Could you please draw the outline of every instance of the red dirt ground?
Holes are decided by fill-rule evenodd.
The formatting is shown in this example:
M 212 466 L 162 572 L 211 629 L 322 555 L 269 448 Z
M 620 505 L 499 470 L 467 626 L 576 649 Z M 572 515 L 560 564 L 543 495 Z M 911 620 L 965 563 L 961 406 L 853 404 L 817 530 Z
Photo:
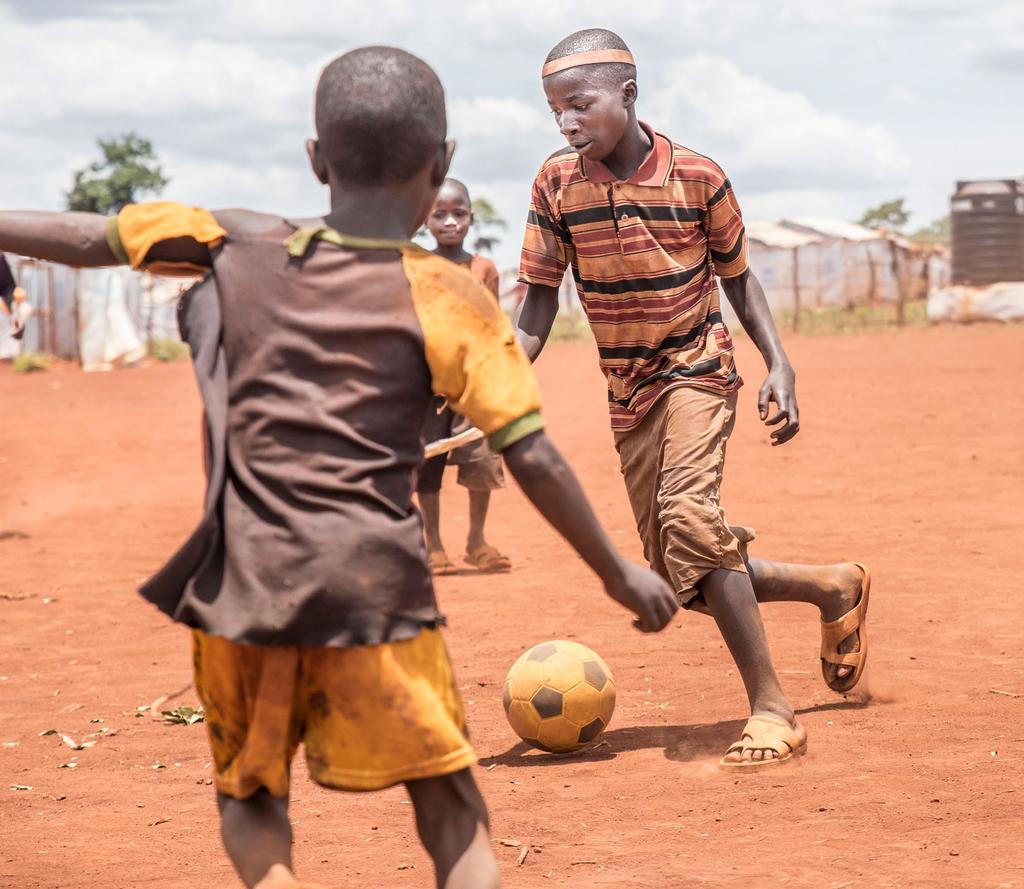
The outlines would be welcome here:
M 508 887 L 732 887 L 1023 887 L 1024 609 L 1017 563 L 1022 539 L 1024 328 L 973 327 L 790 341 L 799 380 L 804 431 L 785 449 L 771 450 L 753 407 L 760 366 L 746 341 L 739 356 L 748 378 L 725 479 L 729 516 L 759 529 L 755 554 L 805 562 L 859 558 L 874 568 L 869 701 L 845 700 L 826 690 L 818 673 L 816 615 L 798 605 L 768 607 L 766 617 L 778 668 L 810 734 L 810 753 L 798 764 L 740 777 L 716 771 L 715 761 L 737 734 L 745 703 L 738 678 L 711 622 L 685 614 L 660 636 L 642 637 L 515 490 L 495 498 L 491 535 L 515 560 L 515 573 L 502 577 L 458 576 L 439 583 L 439 596 L 451 619 L 448 636 L 482 764 L 477 773 L 493 815 L 493 837 Z M 22 378 L 0 370 L 0 887 L 184 887 L 237 885 L 219 845 L 203 726 L 167 726 L 134 711 L 190 681 L 187 634 L 140 601 L 133 589 L 190 531 L 201 498 L 197 401 L 187 363 L 96 375 L 61 369 Z M 299 872 L 331 886 L 427 887 L 433 882 L 402 790 L 348 797 L 314 787 L 297 764 L 293 809 Z M 615 671 L 620 704 L 603 746 L 573 759 L 523 753 L 501 714 L 503 674 L 524 647 L 557 636 L 577 638 L 599 651 Z M 552 434 L 574 462 L 603 519 L 625 552 L 640 554 L 604 415 L 603 388 L 591 346 L 553 346 L 539 364 Z M 443 507 L 449 545 L 457 553 L 466 525 L 464 492 L 450 487 Z M 108 727 L 93 747 L 73 752 L 50 727 L 75 738 Z M 521 848 L 502 839 L 536 847 L 518 867 Z M 191 689 L 173 703 L 195 703 Z

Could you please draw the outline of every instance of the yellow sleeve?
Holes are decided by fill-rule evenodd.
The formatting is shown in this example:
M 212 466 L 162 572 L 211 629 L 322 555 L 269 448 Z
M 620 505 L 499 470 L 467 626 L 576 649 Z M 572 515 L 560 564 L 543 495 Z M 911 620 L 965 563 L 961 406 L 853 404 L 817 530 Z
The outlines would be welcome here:
M 501 311 L 491 294 L 466 270 L 424 251 L 411 251 L 403 254 L 403 266 L 410 285 L 414 307 L 423 332 L 425 353 L 435 392 L 447 398 L 456 411 L 465 415 L 485 433 L 493 450 L 500 451 L 544 427 L 540 412 L 541 402 L 539 388 L 528 359 L 519 345 L 509 320 Z
M 119 260 L 137 269 L 144 269 L 155 274 L 188 276 L 204 274 L 210 270 L 185 261 L 147 261 L 147 256 L 155 245 L 161 242 L 188 238 L 198 243 L 215 247 L 228 235 L 209 211 L 173 202 L 149 202 L 128 205 L 107 222 L 107 239 L 112 251 Z

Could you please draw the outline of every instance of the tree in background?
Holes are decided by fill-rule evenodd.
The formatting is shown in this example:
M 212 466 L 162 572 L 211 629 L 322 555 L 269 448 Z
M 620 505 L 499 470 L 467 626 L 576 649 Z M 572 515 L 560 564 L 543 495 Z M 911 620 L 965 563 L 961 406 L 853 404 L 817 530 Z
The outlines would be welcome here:
M 928 245 L 949 245 L 951 237 L 951 226 L 950 215 L 945 215 L 910 235 L 910 239 L 916 243 Z
M 74 173 L 73 188 L 65 194 L 68 210 L 93 212 L 107 215 L 117 213 L 126 205 L 137 201 L 141 193 L 148 192 L 158 196 L 170 181 L 164 174 L 150 141 L 132 131 L 117 137 L 96 140 L 104 158 Z
M 901 197 L 880 204 L 867 210 L 859 220 L 859 224 L 872 229 L 884 228 L 898 233 L 909 221 L 910 213 L 904 206 L 905 200 Z
M 500 243 L 500 238 L 488 232 L 490 230 L 507 228 L 507 224 L 490 201 L 483 197 L 478 197 L 472 201 L 472 208 L 474 216 L 474 224 L 477 234 L 474 244 L 474 253 L 483 250 L 492 251 L 494 246 Z

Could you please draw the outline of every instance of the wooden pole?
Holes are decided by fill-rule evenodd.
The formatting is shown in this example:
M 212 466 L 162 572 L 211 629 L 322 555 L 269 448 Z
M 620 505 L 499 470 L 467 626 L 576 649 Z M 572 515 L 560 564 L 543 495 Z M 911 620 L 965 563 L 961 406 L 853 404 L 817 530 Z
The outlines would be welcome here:
M 793 247 L 793 266 L 792 270 L 793 286 L 793 311 L 792 330 L 795 334 L 799 328 L 799 318 L 801 309 L 801 305 L 799 283 L 799 247 Z

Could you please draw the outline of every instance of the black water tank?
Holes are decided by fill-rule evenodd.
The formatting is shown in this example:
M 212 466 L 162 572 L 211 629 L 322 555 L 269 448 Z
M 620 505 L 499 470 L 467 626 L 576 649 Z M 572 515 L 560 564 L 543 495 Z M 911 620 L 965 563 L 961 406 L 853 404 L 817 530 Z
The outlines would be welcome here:
M 959 181 L 951 205 L 952 283 L 978 286 L 1007 281 L 1024 281 L 1024 184 L 1015 180 Z

